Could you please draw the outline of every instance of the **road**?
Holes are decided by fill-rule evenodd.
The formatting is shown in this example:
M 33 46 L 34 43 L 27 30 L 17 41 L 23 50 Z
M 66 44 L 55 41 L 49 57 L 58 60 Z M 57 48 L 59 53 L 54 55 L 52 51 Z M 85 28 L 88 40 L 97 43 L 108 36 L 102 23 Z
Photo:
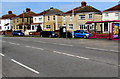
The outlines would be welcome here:
M 2 53 L 0 53 L 0 56 L 2 56 L 2 71 L 3 77 L 117 77 L 118 75 L 118 66 L 119 68 L 118 61 L 118 42 L 116 41 L 103 40 L 85 39 L 67 39 L 59 38 L 61 39 L 55 38 L 43 38 L 25 37 L 3 37 L 2 40 Z

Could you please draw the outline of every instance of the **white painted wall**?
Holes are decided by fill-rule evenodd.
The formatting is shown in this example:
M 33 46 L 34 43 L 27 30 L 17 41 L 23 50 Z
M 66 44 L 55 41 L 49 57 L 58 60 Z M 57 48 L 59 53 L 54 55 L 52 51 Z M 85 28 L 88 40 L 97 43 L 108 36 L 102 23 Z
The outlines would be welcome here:
M 110 20 L 120 20 L 120 12 L 116 11 L 117 12 L 103 12 L 102 15 L 102 19 L 103 21 Z M 119 16 L 117 17 L 114 15 L 117 13 L 119 13 Z M 106 13 L 108 13 L 108 17 L 106 17 Z
M 0 25 L 1 27 L 0 31 L 4 31 L 12 29 L 11 28 L 11 20 L 9 19 L 0 19 Z M 5 26 L 3 25 L 7 24 L 9 23 L 9 25 Z
M 33 16 L 33 23 L 43 23 L 44 19 L 44 17 L 42 16 Z M 43 18 L 41 20 L 38 18 Z

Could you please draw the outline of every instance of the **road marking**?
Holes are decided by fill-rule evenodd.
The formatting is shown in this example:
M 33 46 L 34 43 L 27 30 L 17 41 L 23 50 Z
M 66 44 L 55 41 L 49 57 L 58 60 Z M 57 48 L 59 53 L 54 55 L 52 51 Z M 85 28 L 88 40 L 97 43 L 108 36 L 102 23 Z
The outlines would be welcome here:
M 9 44 L 18 45 L 19 45 L 21 44 L 10 42 L 9 43 Z
M 10 60 L 17 64 L 33 72 L 37 74 L 39 74 L 39 72 L 35 70 L 34 69 L 27 66 L 13 59 Z
M 67 46 L 72 46 L 74 45 L 65 44 L 53 43 L 52 44 L 60 45 Z
M 27 47 L 32 47 L 30 46 L 24 46 Z
M 0 53 L 1 56 L 6 56 L 4 54 Z
M 31 47 L 36 49 L 45 50 L 43 48 L 33 47 Z
M 119 51 L 115 50 L 111 50 L 98 48 L 88 47 L 86 47 L 84 48 L 96 50 L 106 51 L 117 52 Z
M 78 58 L 88 60 L 91 59 L 86 57 L 80 56 L 79 56 L 71 54 L 59 52 L 57 51 L 53 51 L 54 53 L 61 54 L 69 56 Z

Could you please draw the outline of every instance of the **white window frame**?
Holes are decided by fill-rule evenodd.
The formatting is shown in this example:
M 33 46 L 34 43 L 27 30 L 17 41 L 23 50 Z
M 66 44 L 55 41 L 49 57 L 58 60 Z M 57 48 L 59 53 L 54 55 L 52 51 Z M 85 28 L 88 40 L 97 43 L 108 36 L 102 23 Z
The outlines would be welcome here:
M 85 18 L 85 15 L 79 15 L 79 19 L 81 20 L 85 20 L 86 16 Z
M 46 29 L 50 29 L 51 28 L 50 25 L 46 25 Z
M 72 21 L 72 15 L 70 15 L 70 21 Z
M 91 19 L 93 18 L 91 13 L 90 15 L 89 13 L 88 18 Z
M 69 29 L 73 29 L 74 28 L 73 24 L 69 24 Z

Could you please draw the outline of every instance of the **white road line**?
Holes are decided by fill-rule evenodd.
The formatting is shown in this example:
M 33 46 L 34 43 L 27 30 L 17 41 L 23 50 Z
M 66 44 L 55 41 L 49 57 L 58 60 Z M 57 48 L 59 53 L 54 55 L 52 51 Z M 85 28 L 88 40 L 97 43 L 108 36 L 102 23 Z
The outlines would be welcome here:
M 52 44 L 60 45 L 67 46 L 72 46 L 74 45 L 65 44 L 53 43 Z
M 107 51 L 118 52 L 117 50 L 111 50 L 98 48 L 88 47 L 86 47 L 84 48 L 96 50 Z
M 80 56 L 79 56 L 71 54 L 59 52 L 57 51 L 53 51 L 54 53 L 61 54 L 69 56 L 78 58 L 88 60 L 91 59 L 86 57 Z
M 1 56 L 6 56 L 4 54 L 0 53 Z
M 24 46 L 27 47 L 32 47 L 30 46 Z
M 10 42 L 9 43 L 9 44 L 18 45 L 19 45 L 21 44 Z
M 43 48 L 33 47 L 31 47 L 36 49 L 45 50 Z
M 13 59 L 10 60 L 17 64 L 33 72 L 37 74 L 39 74 L 39 72 L 23 64 Z

